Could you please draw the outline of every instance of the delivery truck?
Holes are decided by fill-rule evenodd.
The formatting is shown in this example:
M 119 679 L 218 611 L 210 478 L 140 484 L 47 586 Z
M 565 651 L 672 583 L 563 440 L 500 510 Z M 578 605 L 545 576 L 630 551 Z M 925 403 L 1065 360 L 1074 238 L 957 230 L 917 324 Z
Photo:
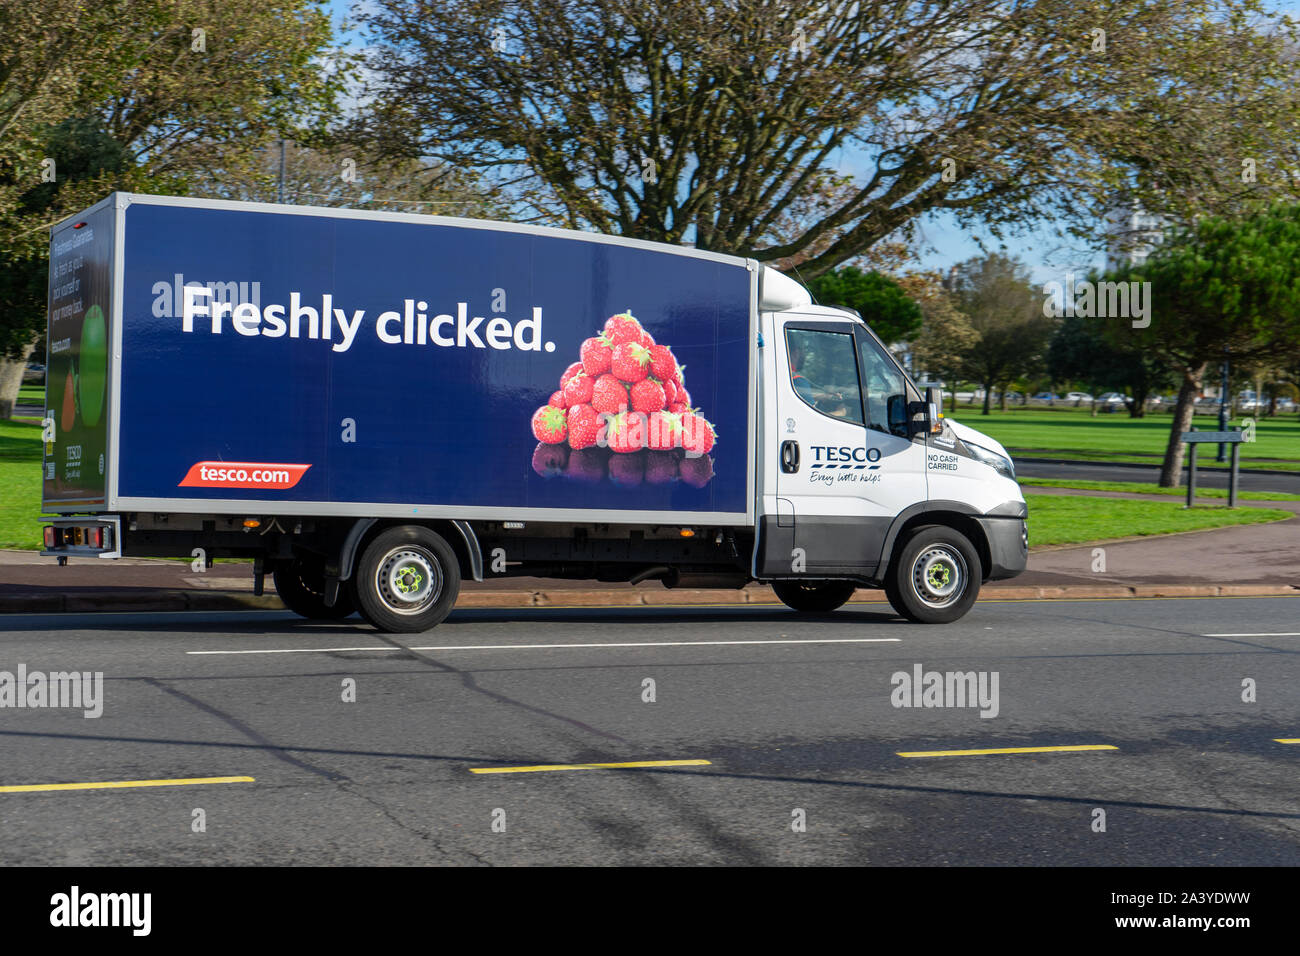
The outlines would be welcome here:
M 1027 563 L 1026 507 L 1007 451 L 997 441 L 941 415 L 938 389 L 919 387 L 857 312 L 814 303 L 802 285 L 753 259 L 658 243 L 502 222 L 393 213 L 117 193 L 52 228 L 43 495 L 47 556 L 183 556 L 201 568 L 218 558 L 252 559 L 258 594 L 268 572 L 286 606 L 305 617 L 342 619 L 355 612 L 383 632 L 419 632 L 437 625 L 454 607 L 461 581 L 518 575 L 715 589 L 765 581 L 796 612 L 830 613 L 861 587 L 884 589 L 897 613 L 914 622 L 953 622 L 971 607 L 983 582 L 1016 575 Z

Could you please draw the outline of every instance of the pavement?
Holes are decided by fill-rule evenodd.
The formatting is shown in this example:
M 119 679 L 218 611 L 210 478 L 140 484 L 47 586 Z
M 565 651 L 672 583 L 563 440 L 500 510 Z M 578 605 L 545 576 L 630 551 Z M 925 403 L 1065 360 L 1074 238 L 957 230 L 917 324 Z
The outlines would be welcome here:
M 772 607 L 458 609 L 433 632 L 401 639 L 297 618 L 287 612 L 13 615 L 0 618 L 0 668 L 100 672 L 102 714 L 89 719 L 75 706 L 0 710 L 0 865 L 492 865 L 1293 866 L 1300 864 L 1300 793 L 1295 784 L 1300 735 L 1300 597 L 1102 601 L 981 602 L 962 620 L 942 627 L 909 625 L 881 606 L 859 606 L 816 617 Z M 985 675 L 986 704 L 947 699 L 936 707 L 898 706 L 897 681 L 918 669 Z M 1104 916 L 1104 895 L 1084 901 L 1052 882 L 1055 929 Z M 1170 890 L 1238 889 L 1236 875 L 1160 879 Z M 1136 874 L 1114 877 L 1112 889 L 1128 890 Z

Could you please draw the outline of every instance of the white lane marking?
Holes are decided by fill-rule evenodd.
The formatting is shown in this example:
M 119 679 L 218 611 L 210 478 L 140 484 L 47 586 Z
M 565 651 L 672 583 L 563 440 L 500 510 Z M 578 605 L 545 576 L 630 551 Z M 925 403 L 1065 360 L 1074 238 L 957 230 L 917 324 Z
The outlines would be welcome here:
M 1294 636 L 1300 636 L 1300 632 L 1275 632 L 1271 633 L 1263 632 L 1250 632 L 1248 633 L 1216 633 L 1201 635 L 1208 637 L 1271 637 Z
M 271 649 L 187 651 L 186 655 L 235 655 L 344 652 L 371 651 L 454 651 L 477 650 L 528 649 L 592 649 L 646 647 L 685 647 L 750 645 L 835 644 L 901 642 L 900 638 L 864 638 L 860 639 L 811 639 L 655 642 L 603 643 L 531 644 L 397 647 L 389 646 Z

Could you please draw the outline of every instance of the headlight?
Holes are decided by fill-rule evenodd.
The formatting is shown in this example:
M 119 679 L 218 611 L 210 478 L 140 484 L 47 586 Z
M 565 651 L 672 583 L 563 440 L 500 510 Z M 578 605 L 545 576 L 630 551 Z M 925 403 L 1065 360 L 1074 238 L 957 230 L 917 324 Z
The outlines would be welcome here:
M 966 446 L 973 454 L 976 459 L 994 468 L 997 472 L 1014 481 L 1015 475 L 1013 463 L 1009 458 L 985 448 L 968 442 Z

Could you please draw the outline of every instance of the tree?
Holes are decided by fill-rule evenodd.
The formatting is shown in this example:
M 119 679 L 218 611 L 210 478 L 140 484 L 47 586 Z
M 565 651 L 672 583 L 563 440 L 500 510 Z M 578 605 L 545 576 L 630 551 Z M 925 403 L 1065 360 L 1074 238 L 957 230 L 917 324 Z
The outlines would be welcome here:
M 929 378 L 942 380 L 948 387 L 951 412 L 956 412 L 956 389 L 963 367 L 963 356 L 978 342 L 978 334 L 971 325 L 969 318 L 956 308 L 949 293 L 944 289 L 942 279 L 937 273 L 913 273 L 899 278 L 899 284 L 919 306 L 923 317 L 921 329 L 911 343 L 913 367 L 918 373 L 924 371 Z
M 1227 356 L 1245 366 L 1272 356 L 1293 354 L 1300 337 L 1300 206 L 1277 206 L 1241 219 L 1208 216 L 1157 248 L 1143 265 L 1115 273 L 1116 280 L 1150 282 L 1152 308 L 1149 325 L 1142 329 L 1123 324 L 1112 327 L 1111 332 L 1165 362 L 1179 376 L 1180 388 L 1160 478 L 1161 487 L 1178 487 L 1184 448 L 1180 435 L 1190 428 L 1196 396 L 1200 393 L 1207 367 Z
M 1201 212 L 1242 193 L 1241 156 L 1273 169 L 1300 135 L 1300 65 L 1286 53 L 1295 30 L 1286 19 L 1256 27 L 1257 0 L 1048 0 L 924 2 L 885 0 L 836 5 L 809 0 L 449 0 L 374 0 L 359 13 L 368 35 L 369 108 L 356 133 L 392 155 L 437 158 L 460 168 L 485 170 L 513 188 L 530 184 L 529 213 L 564 225 L 751 256 L 815 278 L 938 210 L 1000 230 L 1041 218 L 1071 216 L 1076 229 L 1095 236 L 1101 209 L 1121 186 L 1158 212 Z
M 918 305 L 910 299 L 898 283 L 877 272 L 865 272 L 854 266 L 848 266 L 809 280 L 808 287 L 817 301 L 829 305 L 842 305 L 856 310 L 887 345 L 911 338 L 922 326 L 922 312 Z
M 246 168 L 269 139 L 330 114 L 344 75 L 329 62 L 330 25 L 319 0 L 224 0 L 219 5 L 198 0 L 49 0 L 40 4 L 6 0 L 0 6 L 0 168 L 0 275 L 0 366 L 10 366 L 0 374 L 0 417 L 9 413 L 27 355 L 44 324 L 44 290 L 36 278 L 45 270 L 49 227 L 117 188 L 168 193 L 185 192 L 187 177 Z
M 1171 383 L 1170 370 L 1160 357 L 1133 347 L 1133 343 L 1117 344 L 1108 333 L 1116 320 L 1112 318 L 1087 318 L 1075 315 L 1063 318 L 1052 337 L 1047 352 L 1047 369 L 1053 380 L 1062 381 L 1071 380 L 1083 383 L 1094 396 L 1105 390 L 1128 391 L 1127 405 L 1132 418 L 1144 418 L 1146 401 L 1153 392 Z M 1094 398 L 1092 413 L 1096 415 L 1097 404 Z
M 982 414 L 989 414 L 993 389 L 1002 390 L 1002 408 L 1006 406 L 1006 387 L 1014 379 L 1034 373 L 1041 365 L 1043 352 L 1054 327 L 1054 321 L 1044 316 L 1039 295 L 1030 283 L 1028 270 L 1018 261 L 998 253 L 970 259 L 955 267 L 947 285 L 956 306 L 968 319 L 978 338 L 961 353 L 961 370 L 968 378 L 981 384 L 985 390 Z

